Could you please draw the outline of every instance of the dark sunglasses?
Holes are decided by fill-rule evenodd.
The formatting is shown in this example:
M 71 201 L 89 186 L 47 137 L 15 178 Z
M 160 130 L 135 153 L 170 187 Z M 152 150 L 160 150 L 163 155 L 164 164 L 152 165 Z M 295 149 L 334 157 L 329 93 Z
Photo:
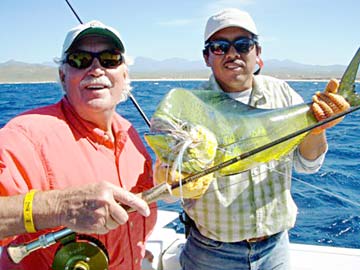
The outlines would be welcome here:
M 233 41 L 223 40 L 216 40 L 210 41 L 205 44 L 205 50 L 210 49 L 211 52 L 216 55 L 222 55 L 226 54 L 229 50 L 232 45 L 236 49 L 237 53 L 248 53 L 253 47 L 253 46 L 257 44 L 257 39 L 253 38 L 243 37 L 240 38 Z
M 114 50 L 107 50 L 100 52 L 96 53 L 92 52 L 77 50 L 78 51 L 69 52 L 66 56 L 64 63 L 68 63 L 72 67 L 79 69 L 84 69 L 90 67 L 95 57 L 98 59 L 102 67 L 107 68 L 115 68 L 123 63 L 123 57 L 120 51 Z

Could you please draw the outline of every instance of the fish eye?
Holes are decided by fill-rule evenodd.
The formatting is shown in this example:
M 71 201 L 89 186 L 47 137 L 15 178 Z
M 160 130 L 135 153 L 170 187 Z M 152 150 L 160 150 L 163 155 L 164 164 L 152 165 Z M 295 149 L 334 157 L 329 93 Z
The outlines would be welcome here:
M 191 129 L 191 125 L 188 123 L 184 123 L 182 126 L 182 130 L 186 131 L 190 131 Z

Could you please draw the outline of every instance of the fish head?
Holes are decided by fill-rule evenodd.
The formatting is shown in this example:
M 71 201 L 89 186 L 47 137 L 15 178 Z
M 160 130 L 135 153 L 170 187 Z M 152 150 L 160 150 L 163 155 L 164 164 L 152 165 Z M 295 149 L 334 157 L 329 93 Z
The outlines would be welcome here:
M 167 164 L 172 167 L 176 166 L 180 170 L 187 173 L 194 173 L 203 170 L 213 163 L 215 158 L 218 144 L 215 134 L 205 127 L 201 125 L 193 124 L 187 121 L 182 121 L 166 116 L 159 117 L 159 116 L 152 119 L 150 132 L 145 134 L 145 139 L 147 143 L 155 153 L 157 158 L 162 162 Z

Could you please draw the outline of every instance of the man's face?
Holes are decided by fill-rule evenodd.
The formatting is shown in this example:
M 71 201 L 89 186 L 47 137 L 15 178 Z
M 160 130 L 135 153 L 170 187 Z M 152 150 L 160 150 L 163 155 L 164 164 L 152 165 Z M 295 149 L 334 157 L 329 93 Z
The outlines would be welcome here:
M 260 54 L 260 48 L 253 46 L 248 53 L 238 53 L 232 45 L 228 52 L 222 55 L 217 55 L 208 50 L 208 55 L 203 55 L 207 66 L 211 67 L 213 73 L 218 83 L 225 92 L 232 92 L 245 90 L 251 87 L 252 77 L 256 63 L 257 54 Z M 243 37 L 251 38 L 251 33 L 241 28 L 235 27 L 229 27 L 216 32 L 208 41 L 221 40 L 233 41 Z
M 95 58 L 89 67 L 82 69 L 78 69 L 65 63 L 60 71 L 60 78 L 68 99 L 79 115 L 86 119 L 91 119 L 93 114 L 100 114 L 114 111 L 117 104 L 124 99 L 124 89 L 126 89 L 126 82 L 128 75 L 126 64 L 122 64 L 114 68 L 105 68 L 100 64 L 99 59 Z M 107 38 L 99 36 L 86 36 L 78 42 L 73 50 L 80 50 L 90 52 L 101 52 L 107 50 L 113 50 L 114 46 Z

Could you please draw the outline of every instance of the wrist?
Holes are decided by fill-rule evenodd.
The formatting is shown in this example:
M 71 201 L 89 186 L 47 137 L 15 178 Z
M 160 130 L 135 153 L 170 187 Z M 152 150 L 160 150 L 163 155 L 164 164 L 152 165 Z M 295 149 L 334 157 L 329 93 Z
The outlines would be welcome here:
M 38 230 L 52 228 L 57 227 L 62 225 L 61 213 L 60 209 L 59 194 L 60 192 L 56 190 L 52 190 L 50 191 L 38 192 L 35 199 L 33 203 L 33 217 L 35 226 Z

